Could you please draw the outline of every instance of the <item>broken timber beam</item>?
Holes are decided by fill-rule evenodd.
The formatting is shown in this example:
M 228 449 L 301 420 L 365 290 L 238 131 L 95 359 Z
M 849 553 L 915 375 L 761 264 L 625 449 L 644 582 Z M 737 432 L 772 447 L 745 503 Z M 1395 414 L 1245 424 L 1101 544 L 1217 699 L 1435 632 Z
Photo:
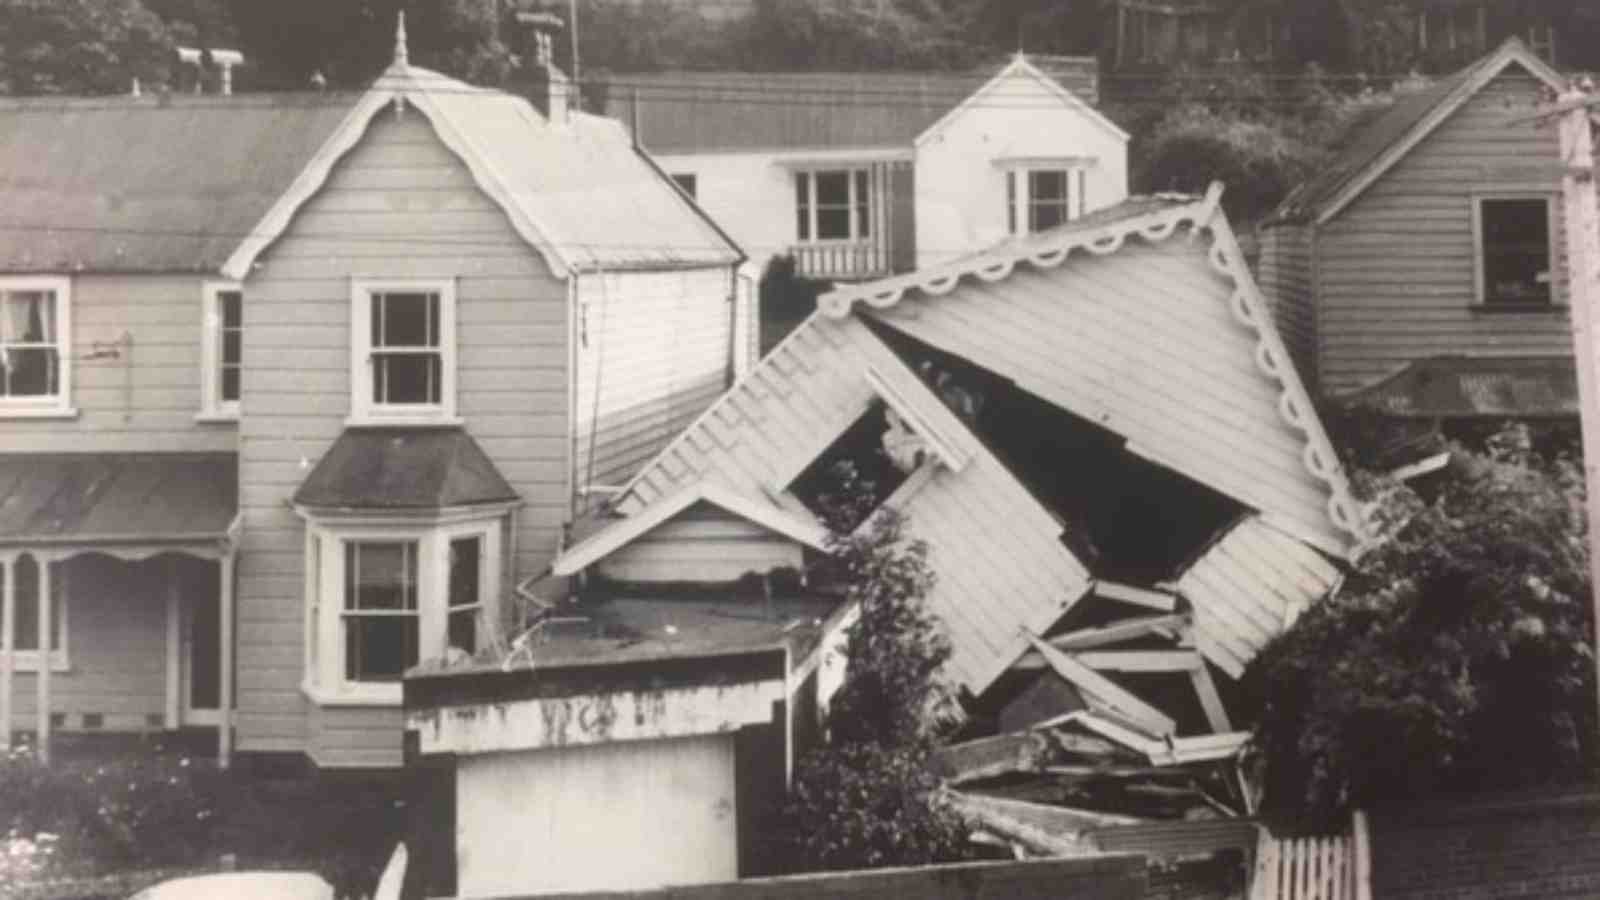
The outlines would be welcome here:
M 1187 613 L 1126 620 L 1110 625 L 1076 631 L 1046 639 L 1049 645 L 1063 651 L 1079 651 L 1101 647 L 1154 634 L 1169 636 L 1179 636 L 1190 621 Z M 1031 652 L 1024 655 L 1013 667 L 1020 670 L 1041 669 L 1047 665 L 1043 657 L 1036 652 Z
M 1193 672 L 1203 667 L 1204 661 L 1197 652 L 1190 650 L 1162 651 L 1128 650 L 1124 651 L 1091 651 L 1073 655 L 1077 661 L 1095 670 L 1104 671 L 1156 673 Z
M 1176 721 L 1158 709 L 1039 638 L 1028 635 L 1036 650 L 1057 674 L 1080 689 L 1087 700 L 1105 705 L 1142 729 L 1159 736 L 1172 736 L 1176 731 Z
M 933 755 L 932 761 L 935 772 L 952 784 L 957 784 L 1017 772 L 1036 772 L 1051 749 L 1048 740 L 1042 733 L 1026 732 L 984 738 L 939 748 Z
M 1099 598 L 1131 604 L 1169 613 L 1175 610 L 1177 605 L 1177 595 L 1171 592 L 1139 587 L 1118 582 L 1103 580 L 1098 580 L 1093 583 L 1092 593 Z
M 1190 671 L 1190 676 L 1209 725 L 1214 732 L 1221 734 L 1234 731 L 1222 699 L 1209 670 L 1202 661 L 1201 665 Z

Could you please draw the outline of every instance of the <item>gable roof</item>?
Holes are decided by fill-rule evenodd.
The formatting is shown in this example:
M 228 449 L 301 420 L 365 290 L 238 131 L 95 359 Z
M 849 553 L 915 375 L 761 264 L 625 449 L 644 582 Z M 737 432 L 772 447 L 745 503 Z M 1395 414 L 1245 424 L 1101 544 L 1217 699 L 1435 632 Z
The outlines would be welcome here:
M 564 577 L 573 575 L 608 556 L 697 503 L 709 503 L 814 549 L 826 549 L 827 531 L 814 521 L 805 521 L 763 499 L 753 499 L 715 482 L 703 481 L 686 488 L 637 514 L 611 523 L 560 554 L 552 564 L 553 575 Z
M 743 256 L 727 237 L 635 148 L 619 122 L 572 112 L 564 125 L 552 125 L 522 97 L 495 90 L 479 88 L 397 59 L 366 91 L 296 179 L 228 259 L 223 273 L 242 280 L 256 259 L 287 228 L 298 209 L 322 188 L 336 163 L 358 143 L 375 114 L 389 106 L 413 106 L 424 114 L 441 140 L 465 163 L 479 187 L 500 205 L 521 237 L 540 252 L 557 276 L 579 271 L 718 265 L 742 262 Z
M 216 272 L 237 245 L 302 171 L 360 96 L 338 93 L 219 96 L 173 96 L 0 99 L 0 271 L 28 273 L 94 271 L 139 272 Z
M 1272 218 L 1283 221 L 1315 220 L 1319 225 L 1333 218 L 1463 105 L 1508 68 L 1518 65 L 1547 85 L 1558 90 L 1564 87 L 1563 77 L 1513 36 L 1495 50 L 1467 67 L 1424 88 L 1402 95 L 1383 112 L 1361 117 L 1347 131 L 1332 162 L 1289 195 Z
M 916 138 L 981 89 L 1017 66 L 1015 61 L 973 72 L 726 72 L 679 71 L 621 74 L 607 83 L 606 114 L 625 122 L 636 122 L 639 142 L 654 154 L 822 149 L 910 148 Z M 1029 71 L 1080 102 L 1098 118 L 1097 63 L 1092 58 L 1046 57 L 1030 59 Z
M 967 111 L 984 104 L 1003 106 L 1026 103 L 1025 95 L 1020 95 L 1014 90 L 1008 91 L 1008 86 L 1018 78 L 1030 79 L 1043 87 L 1060 103 L 1081 113 L 1097 126 L 1124 142 L 1129 141 L 1129 134 L 1092 106 L 1066 89 L 1057 81 L 1035 66 L 1020 52 L 1007 66 L 916 137 L 915 142 L 919 146 L 927 142 Z
M 292 497 L 297 506 L 319 509 L 389 510 L 433 510 L 517 501 L 518 496 L 482 449 L 466 431 L 459 427 L 347 428 L 321 458 Z

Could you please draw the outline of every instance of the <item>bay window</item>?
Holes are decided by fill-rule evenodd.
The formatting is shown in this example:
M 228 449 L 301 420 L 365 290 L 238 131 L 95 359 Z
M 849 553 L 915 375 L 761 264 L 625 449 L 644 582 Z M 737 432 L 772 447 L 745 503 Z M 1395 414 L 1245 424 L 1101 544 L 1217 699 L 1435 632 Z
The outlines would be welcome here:
M 68 413 L 70 366 L 70 309 L 68 283 L 64 278 L 0 278 L 0 415 L 44 415 Z
M 361 424 L 450 420 L 455 414 L 455 292 L 451 281 L 355 281 L 352 288 L 352 419 Z
M 307 609 L 308 629 L 306 693 L 323 705 L 388 705 L 400 702 L 400 683 L 406 670 L 428 661 L 474 655 L 485 645 L 496 615 L 504 510 L 443 524 L 383 524 L 311 521 L 307 538 Z

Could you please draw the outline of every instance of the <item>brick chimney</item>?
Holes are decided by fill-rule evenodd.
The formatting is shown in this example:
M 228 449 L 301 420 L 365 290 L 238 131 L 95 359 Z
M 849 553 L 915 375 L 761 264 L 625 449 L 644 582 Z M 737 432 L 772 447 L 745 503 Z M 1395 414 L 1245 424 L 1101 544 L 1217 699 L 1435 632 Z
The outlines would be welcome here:
M 518 10 L 513 16 L 518 33 L 520 68 L 514 78 L 534 106 L 554 125 L 562 125 L 566 123 L 571 101 L 572 86 L 568 77 L 555 65 L 553 50 L 555 36 L 564 28 L 561 18 L 549 13 Z

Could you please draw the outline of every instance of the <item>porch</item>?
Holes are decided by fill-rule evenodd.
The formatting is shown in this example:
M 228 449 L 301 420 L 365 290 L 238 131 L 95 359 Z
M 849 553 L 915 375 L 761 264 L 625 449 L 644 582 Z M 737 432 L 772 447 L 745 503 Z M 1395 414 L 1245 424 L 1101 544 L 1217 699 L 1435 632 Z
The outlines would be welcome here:
M 237 540 L 235 455 L 167 453 L 163 454 L 33 454 L 0 456 L 0 746 L 10 747 L 20 731 L 30 731 L 36 752 L 48 761 L 57 734 L 166 734 L 199 728 L 214 730 L 219 764 L 227 765 L 231 754 L 234 576 Z

